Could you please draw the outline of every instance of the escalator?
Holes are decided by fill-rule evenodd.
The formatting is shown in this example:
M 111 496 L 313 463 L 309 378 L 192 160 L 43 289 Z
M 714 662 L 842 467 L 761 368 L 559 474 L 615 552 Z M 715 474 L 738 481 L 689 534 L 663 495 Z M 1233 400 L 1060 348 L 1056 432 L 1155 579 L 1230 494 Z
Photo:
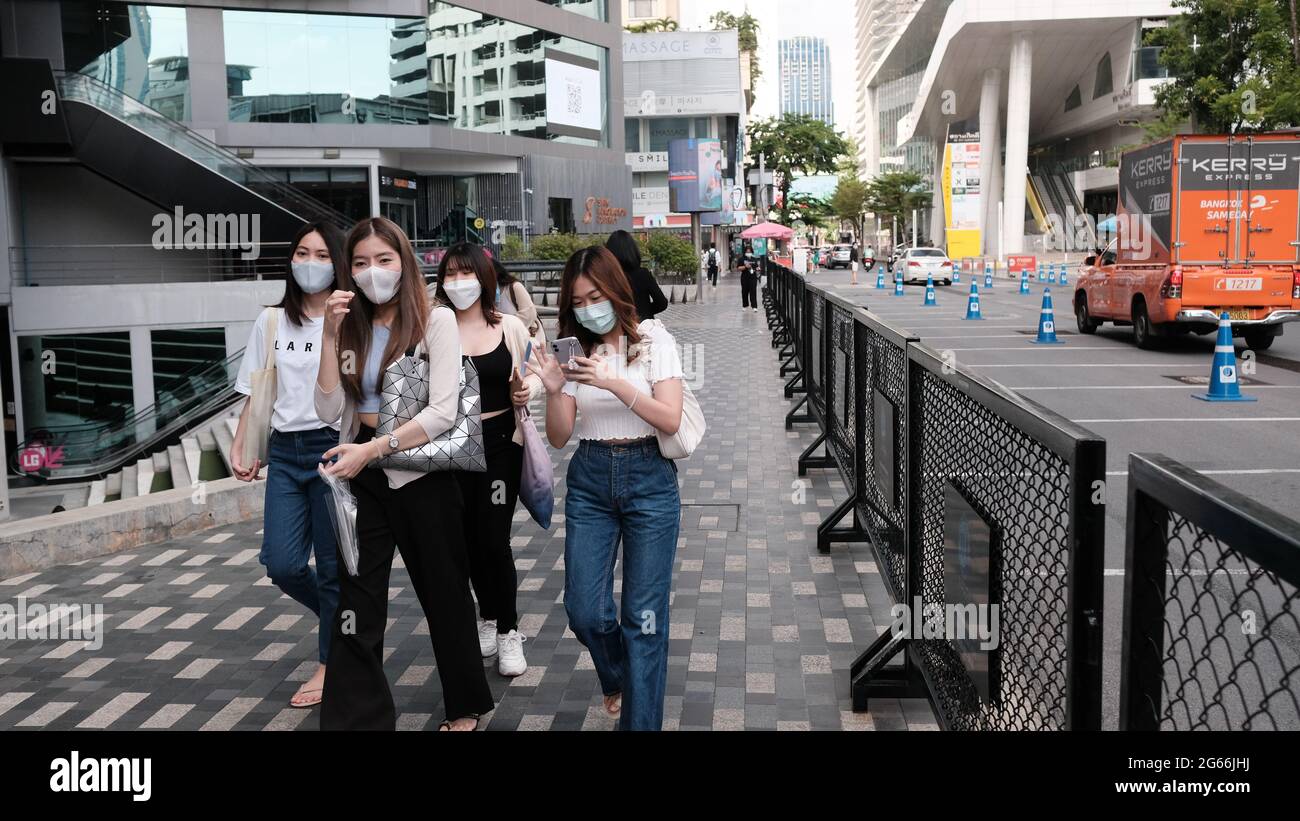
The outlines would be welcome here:
M 240 396 L 233 388 L 244 353 L 242 349 L 220 361 L 203 363 L 170 380 L 157 391 L 157 403 L 138 412 L 128 408 L 115 417 L 75 424 L 50 426 L 29 432 L 26 441 L 19 445 L 10 465 L 12 471 L 25 476 L 53 480 L 81 479 L 104 475 L 138 458 L 176 443 L 184 433 L 206 422 L 215 414 L 226 408 Z M 45 458 L 37 469 L 19 467 L 23 452 L 42 447 Z
M 1055 249 L 1067 251 L 1087 251 L 1096 247 L 1095 230 L 1090 222 L 1081 218 L 1085 213 L 1084 206 L 1068 174 L 1058 165 L 1043 164 L 1029 177 L 1029 193 L 1032 207 L 1033 197 L 1039 201 L 1034 215 L 1041 231 L 1049 235 Z

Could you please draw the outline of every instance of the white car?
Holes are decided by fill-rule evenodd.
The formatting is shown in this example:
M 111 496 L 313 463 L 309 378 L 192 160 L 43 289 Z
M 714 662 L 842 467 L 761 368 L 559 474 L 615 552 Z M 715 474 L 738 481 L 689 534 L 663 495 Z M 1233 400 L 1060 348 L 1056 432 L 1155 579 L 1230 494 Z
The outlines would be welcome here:
M 823 266 L 829 269 L 840 267 L 849 268 L 852 264 L 852 246 L 844 244 L 837 244 L 832 247 L 828 253 L 824 255 Z
M 907 250 L 895 265 L 902 266 L 904 282 L 915 282 L 925 283 L 931 277 L 936 284 L 951 285 L 953 273 L 953 263 L 942 249 L 927 247 L 919 247 Z

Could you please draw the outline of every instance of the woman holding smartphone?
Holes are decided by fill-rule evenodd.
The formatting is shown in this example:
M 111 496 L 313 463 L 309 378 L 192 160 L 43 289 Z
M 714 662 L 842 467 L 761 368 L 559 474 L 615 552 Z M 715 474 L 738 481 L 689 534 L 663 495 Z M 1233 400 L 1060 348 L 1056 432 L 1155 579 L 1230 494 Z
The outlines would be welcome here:
M 674 339 L 658 320 L 637 322 L 630 285 L 616 258 L 602 246 L 577 251 L 565 264 L 559 300 L 559 350 L 565 351 L 564 338 L 575 337 L 582 353 L 563 363 L 544 352 L 529 362 L 529 370 L 541 378 L 547 395 L 546 433 L 552 447 L 562 448 L 574 434 L 581 441 L 568 466 L 565 506 L 565 605 L 571 629 L 593 657 L 608 713 L 620 716 L 621 730 L 661 730 L 667 670 L 669 599 L 680 518 L 680 503 L 676 466 L 660 454 L 655 433 L 675 434 L 681 424 L 683 403 L 682 366 Z M 614 609 L 613 578 L 620 540 L 623 548 L 622 614 Z
M 512 406 L 523 406 L 541 392 L 541 381 L 536 375 L 520 376 L 530 342 L 528 330 L 518 317 L 498 312 L 496 268 L 480 246 L 461 242 L 450 247 L 440 263 L 437 276 L 437 299 L 454 306 L 463 358 L 473 362 L 478 374 L 481 400 L 480 408 L 487 465 L 487 472 L 456 471 L 464 502 L 465 525 L 471 581 L 479 602 L 478 638 L 482 657 L 497 656 L 500 675 L 514 677 L 528 670 L 518 629 L 517 575 L 510 543 L 512 520 L 518 498 L 523 459 L 522 432 L 517 430 Z
M 337 422 L 321 420 L 312 397 L 318 371 L 325 305 L 336 281 L 336 266 L 343 266 L 343 235 L 339 229 L 328 223 L 308 223 L 299 230 L 291 246 L 284 296 L 278 304 L 264 309 L 254 324 L 236 380 L 236 392 L 251 396 L 251 373 L 266 363 L 268 347 L 274 347 L 277 388 L 272 413 L 265 492 L 263 539 L 259 558 L 273 584 L 318 617 L 318 668 L 290 699 L 290 707 L 307 708 L 320 704 L 339 589 L 336 539 L 326 502 L 328 490 L 316 470 L 320 453 L 338 441 Z M 258 478 L 261 463 L 242 464 L 250 404 L 246 402 L 238 423 L 231 452 L 232 470 L 238 479 L 251 483 Z M 315 570 L 308 562 L 315 549 Z M 268 340 L 268 329 L 274 326 L 273 338 Z
M 358 576 L 341 575 L 339 607 L 325 679 L 321 729 L 395 729 L 396 711 L 383 667 L 388 591 L 395 544 L 400 551 L 428 624 L 448 716 L 439 729 L 472 731 L 493 704 L 474 637 L 474 609 L 468 583 L 468 560 L 463 529 L 463 501 L 453 472 L 415 472 L 370 466 L 379 457 L 425 444 L 451 428 L 456 418 L 460 379 L 459 342 L 455 317 L 450 308 L 430 305 L 420 269 L 407 237 L 395 223 L 375 216 L 357 224 L 347 238 L 345 258 L 350 261 L 327 305 L 314 402 L 321 419 L 340 419 L 339 443 L 322 454 L 325 461 L 338 457 L 327 472 L 348 479 L 357 501 Z M 428 405 L 386 437 L 376 437 L 384 369 L 409 351 L 428 356 Z

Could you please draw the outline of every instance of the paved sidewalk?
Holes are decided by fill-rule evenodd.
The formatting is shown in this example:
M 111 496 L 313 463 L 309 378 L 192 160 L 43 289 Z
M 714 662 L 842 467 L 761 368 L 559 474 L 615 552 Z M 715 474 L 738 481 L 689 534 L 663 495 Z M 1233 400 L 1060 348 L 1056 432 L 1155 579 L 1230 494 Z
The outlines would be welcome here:
M 796 458 L 816 434 L 809 424 L 785 432 L 783 421 L 788 407 L 763 313 L 741 312 L 738 281 L 728 276 L 703 304 L 673 305 L 662 318 L 681 344 L 709 425 L 706 440 L 690 460 L 679 464 L 683 507 L 672 605 L 665 729 L 937 729 L 926 701 L 873 699 L 871 714 L 851 713 L 847 669 L 854 656 L 889 624 L 889 600 L 868 547 L 836 545 L 828 557 L 816 553 L 815 526 L 846 492 L 836 472 L 817 470 L 797 485 Z M 315 619 L 270 584 L 257 560 L 261 522 L 247 522 L 163 544 L 0 581 L 0 604 L 22 597 L 47 604 L 103 604 L 105 645 L 95 652 L 76 642 L 0 640 L 0 728 L 316 729 L 320 710 L 292 710 L 286 702 L 315 667 Z M 600 706 L 599 686 L 588 654 L 568 630 L 563 605 L 563 515 L 547 534 L 529 520 L 520 506 L 513 539 L 521 586 L 519 607 L 530 671 L 513 681 L 497 675 L 493 658 L 487 675 L 499 705 L 488 717 L 488 730 L 613 729 Z M 434 660 L 420 609 L 399 558 L 391 580 L 386 666 L 399 714 L 399 730 L 435 729 L 443 713 Z M 558 456 L 561 478 L 572 446 Z M 564 484 L 558 483 L 557 512 L 562 513 Z

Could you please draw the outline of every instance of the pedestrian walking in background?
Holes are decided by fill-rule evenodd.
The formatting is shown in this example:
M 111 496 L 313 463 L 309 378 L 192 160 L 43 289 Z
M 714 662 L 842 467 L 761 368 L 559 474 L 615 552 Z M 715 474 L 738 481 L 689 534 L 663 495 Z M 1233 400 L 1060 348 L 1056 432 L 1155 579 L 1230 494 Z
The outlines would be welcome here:
M 621 229 L 612 232 L 605 245 L 618 261 L 631 286 L 638 320 L 651 319 L 668 308 L 669 302 L 651 272 L 644 267 L 639 247 L 634 237 L 626 231 Z
M 658 730 L 662 727 L 669 631 L 669 602 L 680 519 L 680 501 L 675 464 L 661 454 L 655 433 L 675 434 L 683 422 L 683 369 L 674 339 L 659 320 L 636 321 L 630 286 L 615 257 L 600 247 L 577 251 L 565 264 L 559 301 L 559 337 L 576 337 L 584 353 L 563 369 L 556 357 L 545 354 L 529 363 L 529 370 L 541 377 L 547 394 L 546 435 L 552 447 L 562 448 L 575 434 L 580 441 L 567 470 L 564 603 L 572 631 L 589 651 L 601 685 L 606 712 L 619 716 L 621 730 Z M 621 612 L 614 607 L 613 580 L 620 541 L 622 545 Z
M 250 436 L 269 437 L 260 561 L 275 586 L 318 616 L 318 668 L 290 699 L 290 707 L 305 708 L 321 703 L 334 617 L 339 599 L 338 553 L 335 533 L 325 498 L 330 491 L 316 471 L 321 454 L 338 442 L 337 420 L 324 421 L 317 413 L 313 396 L 319 368 L 321 341 L 326 304 L 336 282 L 337 269 L 344 267 L 344 237 L 339 229 L 328 223 L 304 224 L 290 246 L 284 296 L 277 305 L 265 308 L 254 322 L 235 383 L 235 391 L 250 397 L 241 412 L 231 450 L 232 472 L 240 481 L 256 481 L 262 462 L 256 457 L 245 461 L 245 445 Z M 271 416 L 252 423 L 258 430 L 250 432 L 250 410 L 261 397 L 254 397 L 253 372 L 266 367 L 269 353 L 274 372 Z M 315 568 L 308 563 L 314 551 Z
M 712 286 L 716 288 L 719 270 L 719 256 L 715 246 L 710 244 L 704 256 L 704 265 Z
M 850 248 L 850 262 L 851 280 L 850 284 L 857 285 L 857 278 L 860 259 L 858 245 L 854 244 Z
M 324 686 L 321 729 L 395 729 L 397 713 L 383 667 L 393 549 L 397 546 L 425 615 L 434 652 L 447 717 L 439 729 L 462 731 L 477 729 L 478 717 L 494 707 L 477 643 L 463 523 L 464 505 L 459 483 L 452 471 L 423 472 L 371 466 L 382 457 L 426 444 L 452 428 L 457 416 L 461 377 L 460 344 L 455 314 L 449 306 L 430 306 L 423 277 L 407 237 L 395 223 L 377 216 L 359 222 L 348 235 L 345 257 L 349 262 L 327 304 L 314 401 L 320 419 L 341 422 L 338 443 L 323 454 L 330 474 L 347 479 L 356 498 L 357 575 L 340 574 L 340 592 Z M 376 436 L 385 368 L 405 355 L 427 358 L 427 405 L 385 437 Z
M 756 265 L 751 262 L 747 262 L 741 265 L 740 274 L 742 297 L 742 310 L 748 308 L 757 313 L 757 293 L 758 273 L 756 269 Z
M 479 605 L 478 638 L 482 657 L 497 656 L 499 674 L 512 677 L 521 675 L 528 669 L 522 646 L 524 639 L 518 630 L 518 579 L 510 543 L 511 529 L 519 492 L 523 462 L 523 439 L 511 407 L 524 406 L 542 391 L 539 376 L 515 377 L 521 372 L 530 336 L 520 318 L 496 310 L 496 270 L 479 245 L 461 243 L 451 246 L 438 268 L 436 298 L 455 309 L 462 356 L 474 364 L 479 380 L 483 441 L 487 464 L 486 472 L 455 471 L 464 503 L 464 528 L 469 556 L 470 577 Z

